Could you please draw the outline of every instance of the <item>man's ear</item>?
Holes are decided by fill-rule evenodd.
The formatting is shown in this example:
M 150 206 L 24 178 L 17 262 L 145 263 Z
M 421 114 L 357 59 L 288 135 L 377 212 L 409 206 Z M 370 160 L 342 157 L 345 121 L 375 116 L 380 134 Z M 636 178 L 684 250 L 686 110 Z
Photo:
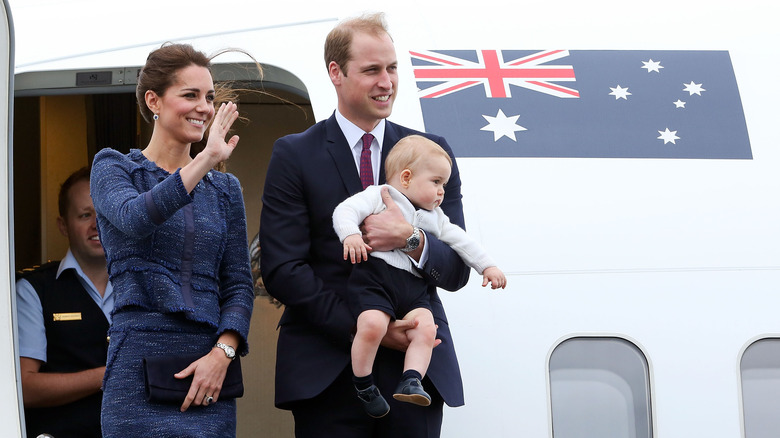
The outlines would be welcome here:
M 346 76 L 339 65 L 335 61 L 331 61 L 328 65 L 328 69 L 329 75 L 333 85 L 340 85 L 342 77 Z
M 57 219 L 57 225 L 59 230 L 61 234 L 67 238 L 68 236 L 67 224 L 64 218 L 58 216 Z
M 408 186 L 411 180 L 412 176 L 412 172 L 410 169 L 406 168 L 400 174 L 400 180 L 401 184 L 404 188 L 408 188 Z

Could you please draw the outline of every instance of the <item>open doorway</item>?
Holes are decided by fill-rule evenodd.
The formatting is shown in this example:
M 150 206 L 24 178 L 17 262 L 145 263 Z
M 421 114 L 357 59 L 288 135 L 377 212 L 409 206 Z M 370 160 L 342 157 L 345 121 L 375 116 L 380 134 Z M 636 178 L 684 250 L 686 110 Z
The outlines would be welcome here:
M 14 182 L 14 244 L 15 266 L 19 269 L 62 258 L 67 250 L 67 241 L 59 232 L 56 225 L 58 186 L 71 172 L 91 162 L 96 152 L 107 146 L 125 152 L 133 148 L 144 148 L 151 134 L 151 126 L 140 117 L 135 100 L 134 79 L 139 67 L 96 71 L 54 71 L 22 73 L 16 79 L 13 164 Z M 229 79 L 236 88 L 250 90 L 239 94 L 239 111 L 248 121 L 234 123 L 234 131 L 242 139 L 227 165 L 227 171 L 234 174 L 241 182 L 246 207 L 249 243 L 258 232 L 264 179 L 274 141 L 281 136 L 302 131 L 315 123 L 306 87 L 297 78 L 285 70 L 265 65 L 263 82 L 252 79 L 256 72 L 254 64 L 220 64 L 213 67 L 215 81 Z M 256 300 L 249 340 L 252 353 L 243 362 L 246 395 L 238 401 L 238 437 L 252 437 L 259 429 L 269 436 L 285 437 L 294 435 L 291 414 L 273 407 L 276 328 L 282 310 L 260 295 Z M 94 82 L 79 80 L 86 77 L 98 78 Z

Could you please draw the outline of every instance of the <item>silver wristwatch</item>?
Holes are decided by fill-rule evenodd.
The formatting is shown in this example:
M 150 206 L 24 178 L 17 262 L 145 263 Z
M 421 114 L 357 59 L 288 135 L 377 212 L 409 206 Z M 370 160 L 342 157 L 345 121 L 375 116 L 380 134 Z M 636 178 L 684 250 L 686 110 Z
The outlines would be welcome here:
M 407 238 L 405 247 L 400 250 L 407 253 L 415 250 L 419 247 L 420 241 L 420 228 L 415 227 L 411 236 Z
M 215 347 L 222 349 L 225 353 L 226 357 L 232 360 L 236 359 L 235 358 L 235 350 L 232 346 L 225 344 L 221 343 L 217 343 L 216 342 Z

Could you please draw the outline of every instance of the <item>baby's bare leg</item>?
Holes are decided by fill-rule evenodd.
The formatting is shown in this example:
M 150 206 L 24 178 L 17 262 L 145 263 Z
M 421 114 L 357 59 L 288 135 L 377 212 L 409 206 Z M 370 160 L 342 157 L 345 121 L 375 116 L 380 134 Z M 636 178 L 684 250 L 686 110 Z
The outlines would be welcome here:
M 404 364 L 404 372 L 411 369 L 418 371 L 423 377 L 426 374 L 431 358 L 436 336 L 436 328 L 433 316 L 430 310 L 423 308 L 418 308 L 409 312 L 403 319 L 408 320 L 416 319 L 418 323 L 417 327 L 407 331 L 407 336 L 410 340 L 410 344 L 406 352 Z
M 377 353 L 378 348 L 387 330 L 388 325 L 390 321 L 390 316 L 379 310 L 364 310 L 359 316 L 357 322 L 357 331 L 354 338 L 351 351 L 353 374 L 358 377 L 366 376 L 372 373 L 373 364 Z
M 421 406 L 429 406 L 431 402 L 431 397 L 424 389 L 421 382 L 422 378 L 426 373 L 431 360 L 432 350 L 435 344 L 436 329 L 433 317 L 429 309 L 419 308 L 409 312 L 403 320 L 418 320 L 417 328 L 407 330 L 406 333 L 410 343 L 405 356 L 404 371 L 393 396 L 396 400 Z

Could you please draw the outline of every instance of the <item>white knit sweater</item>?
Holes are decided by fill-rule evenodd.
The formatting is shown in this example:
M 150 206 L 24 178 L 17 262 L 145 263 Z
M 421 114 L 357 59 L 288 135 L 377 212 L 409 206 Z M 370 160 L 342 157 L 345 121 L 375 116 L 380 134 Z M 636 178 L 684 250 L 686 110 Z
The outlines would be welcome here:
M 395 188 L 389 185 L 373 185 L 347 199 L 337 206 L 333 214 L 333 221 L 334 229 L 341 242 L 349 235 L 361 233 L 359 226 L 368 215 L 380 213 L 386 209 L 381 197 L 381 188 L 387 187 L 392 198 L 397 204 L 406 220 L 411 224 L 438 238 L 456 251 L 466 264 L 473 268 L 481 275 L 486 268 L 496 265 L 484 249 L 461 228 L 457 225 L 451 223 L 439 206 L 431 211 L 415 208 L 409 200 Z M 399 249 L 385 252 L 374 251 L 369 254 L 383 260 L 390 265 L 419 276 L 408 255 Z

